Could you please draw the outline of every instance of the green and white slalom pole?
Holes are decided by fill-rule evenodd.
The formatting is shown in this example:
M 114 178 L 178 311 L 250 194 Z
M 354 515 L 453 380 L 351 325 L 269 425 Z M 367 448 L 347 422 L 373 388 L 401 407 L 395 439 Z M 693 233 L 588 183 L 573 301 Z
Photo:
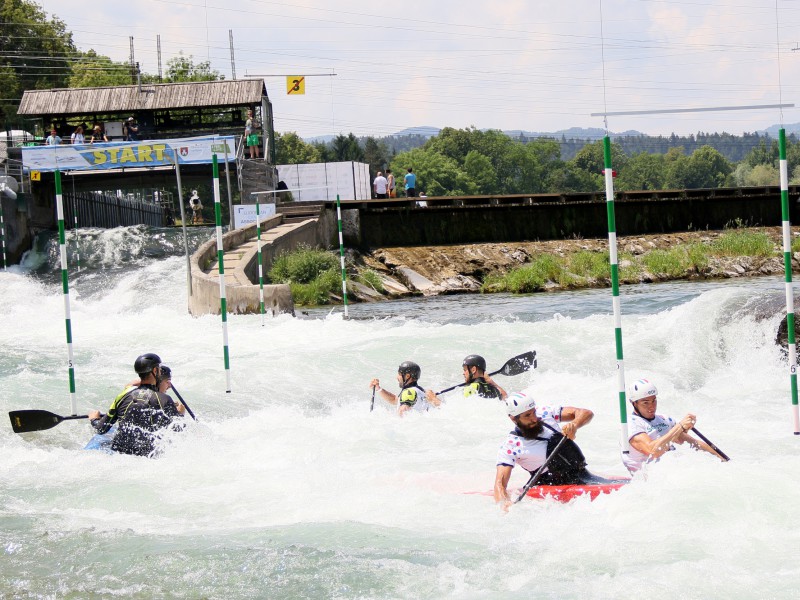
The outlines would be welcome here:
M 215 218 L 218 262 L 219 278 L 220 304 L 222 324 L 223 328 L 224 362 L 226 377 L 226 392 L 231 393 L 231 381 L 228 338 L 227 319 L 227 304 L 224 273 L 224 250 L 222 234 L 220 192 L 218 160 L 216 153 L 212 155 L 213 167 L 213 185 L 215 209 Z
M 264 298 L 263 275 L 262 253 L 261 238 L 260 215 L 260 199 L 257 195 L 256 200 L 256 219 L 257 241 L 257 255 L 258 267 L 259 289 L 261 322 L 262 328 L 265 324 L 265 307 Z
M 68 366 L 69 384 L 72 415 L 76 415 L 77 411 L 73 349 L 72 344 L 71 315 L 69 295 L 68 269 L 64 217 L 64 211 L 60 170 L 56 169 L 55 174 L 56 198 L 60 260 L 66 327 L 66 336 L 68 355 Z
M 618 392 L 621 430 L 621 445 L 623 453 L 628 454 L 629 448 L 623 350 L 620 301 L 619 294 L 619 271 L 615 216 L 613 174 L 611 159 L 611 146 L 610 139 L 607 134 L 603 139 L 604 161 L 604 169 L 608 226 L 610 266 L 612 286 L 612 300 L 615 328 L 615 338 L 617 369 Z
M 336 198 L 337 204 L 337 209 L 338 231 L 340 247 L 340 257 L 342 277 L 342 288 L 343 294 L 344 314 L 345 318 L 348 317 L 348 304 L 346 284 L 346 279 L 345 258 L 343 241 L 342 222 L 340 202 L 340 197 L 338 193 Z
M 782 215 L 782 226 L 783 248 L 785 271 L 785 288 L 787 319 L 788 353 L 792 406 L 794 426 L 794 435 L 800 435 L 800 413 L 798 405 L 797 365 L 795 331 L 795 323 L 792 272 L 791 226 L 790 219 L 788 187 L 788 166 L 786 156 L 786 148 L 785 129 L 781 128 L 779 134 L 780 180 Z
M 0 241 L 2 241 L 2 247 L 3 269 L 7 271 L 6 244 L 6 233 L 4 221 L 4 216 L 2 204 L 2 193 L 0 190 Z

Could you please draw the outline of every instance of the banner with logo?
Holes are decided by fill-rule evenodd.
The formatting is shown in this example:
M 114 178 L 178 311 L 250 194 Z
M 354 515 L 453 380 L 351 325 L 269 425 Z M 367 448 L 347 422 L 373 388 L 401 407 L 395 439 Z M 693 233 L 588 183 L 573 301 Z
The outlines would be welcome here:
M 254 204 L 252 205 L 234 205 L 234 228 L 240 228 L 256 222 L 256 208 Z M 260 219 L 262 223 L 267 218 L 276 215 L 276 206 L 273 202 L 266 204 L 259 204 Z
M 226 151 L 229 162 L 235 160 L 235 136 L 202 136 L 200 137 L 160 140 L 109 142 L 86 144 L 26 147 L 22 148 L 23 165 L 27 169 L 39 171 L 109 170 L 113 169 L 153 167 L 174 165 L 176 161 L 180 164 L 202 164 L 211 163 L 213 154 L 217 154 L 218 162 L 224 163 Z

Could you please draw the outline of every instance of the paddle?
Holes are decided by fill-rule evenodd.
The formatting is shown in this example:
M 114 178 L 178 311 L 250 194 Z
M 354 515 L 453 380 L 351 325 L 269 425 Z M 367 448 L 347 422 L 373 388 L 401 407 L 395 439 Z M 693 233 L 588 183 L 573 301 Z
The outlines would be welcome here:
M 508 376 L 514 376 L 522 373 L 528 371 L 531 367 L 536 368 L 537 364 L 535 351 L 530 351 L 509 359 L 502 368 L 488 374 L 491 376 L 498 374 L 502 374 Z M 454 390 L 454 389 L 468 385 L 468 382 L 463 382 L 440 391 L 436 393 L 439 395 Z
M 371 403 L 370 412 L 372 412 L 374 408 L 375 394 L 376 389 L 374 386 L 372 389 L 372 394 Z
M 186 402 L 175 387 L 171 385 L 172 390 L 173 390 L 178 398 L 192 418 L 193 420 L 197 420 L 195 415 Z
M 519 496 L 514 503 L 520 502 L 526 495 L 529 490 L 537 483 L 545 468 L 558 452 L 562 444 L 568 439 L 567 436 L 562 436 L 562 438 L 558 443 L 551 454 L 546 459 L 542 465 L 523 488 Z
M 731 459 L 714 444 L 699 431 L 694 427 L 689 431 L 692 431 L 703 441 L 709 446 L 726 462 Z
M 65 420 L 82 419 L 88 418 L 88 415 L 60 416 L 49 411 L 34 409 L 8 412 L 14 433 L 25 433 L 50 429 Z

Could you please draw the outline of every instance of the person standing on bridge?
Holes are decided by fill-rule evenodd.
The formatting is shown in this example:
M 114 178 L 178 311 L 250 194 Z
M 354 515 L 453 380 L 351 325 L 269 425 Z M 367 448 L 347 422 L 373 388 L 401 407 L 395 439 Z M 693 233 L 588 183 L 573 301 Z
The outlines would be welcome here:
M 407 197 L 416 197 L 416 176 L 413 172 L 413 170 L 410 166 L 407 170 L 407 173 L 404 177 L 404 184 Z
M 139 138 L 139 126 L 134 117 L 129 117 L 127 121 L 125 126 L 126 136 L 126 141 L 137 141 Z
M 256 130 L 258 127 L 253 117 L 253 111 L 248 109 L 244 133 L 247 146 L 249 150 L 250 159 L 256 159 L 260 158 L 259 142 Z
M 391 170 L 392 169 L 386 169 L 386 176 L 388 187 L 388 198 L 396 198 L 396 185 L 395 178 Z
M 57 132 L 55 128 L 52 128 L 50 134 L 46 139 L 46 145 L 53 146 L 60 145 L 62 141 L 62 137 L 58 136 Z
M 378 171 L 373 183 L 373 188 L 376 198 L 381 199 L 387 199 L 387 194 L 388 184 L 387 180 L 383 175 L 381 171 Z

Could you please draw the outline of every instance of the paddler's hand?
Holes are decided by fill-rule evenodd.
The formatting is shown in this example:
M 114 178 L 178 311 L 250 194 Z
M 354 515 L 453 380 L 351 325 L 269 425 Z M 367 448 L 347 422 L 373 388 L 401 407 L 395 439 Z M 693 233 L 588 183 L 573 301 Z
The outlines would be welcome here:
M 380 387 L 379 379 L 375 378 L 374 380 L 373 378 L 369 385 L 370 388 L 377 391 Z
M 563 423 L 561 427 L 561 430 L 564 436 L 571 440 L 574 440 L 577 432 L 578 428 L 572 420 L 571 422 Z
M 429 389 L 426 392 L 426 400 L 432 405 L 436 407 L 440 406 L 442 402 L 437 396 L 433 390 Z
M 184 415 L 185 413 L 185 407 L 181 402 L 177 401 L 174 403 L 179 414 Z
M 696 422 L 696 416 L 690 413 L 685 416 L 679 423 L 684 432 L 691 430 Z
M 501 508 L 504 513 L 508 513 L 513 505 L 513 503 L 510 499 L 506 499 L 501 502 Z
M 100 418 L 101 416 L 101 412 L 96 410 L 89 411 L 88 418 L 90 422 Z

